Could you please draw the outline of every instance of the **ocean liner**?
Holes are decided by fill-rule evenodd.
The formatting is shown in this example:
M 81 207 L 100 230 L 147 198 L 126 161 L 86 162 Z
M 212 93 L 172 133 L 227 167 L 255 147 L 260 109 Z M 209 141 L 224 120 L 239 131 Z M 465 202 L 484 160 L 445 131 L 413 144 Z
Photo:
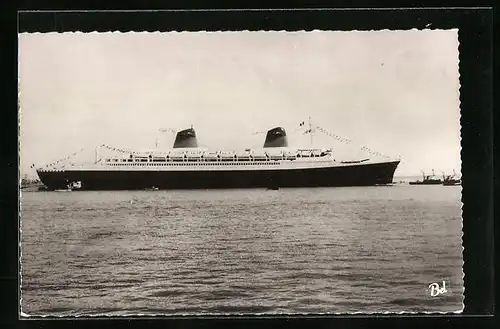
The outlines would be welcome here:
M 377 160 L 369 158 L 360 159 L 355 161 L 344 161 L 337 159 L 331 148 L 289 148 L 285 128 L 279 127 L 268 130 L 262 148 L 236 150 L 211 149 L 199 147 L 195 131 L 192 127 L 176 133 L 176 137 L 172 148 L 161 152 L 157 150 L 144 152 L 121 150 L 102 145 L 95 149 L 95 158 L 92 163 L 84 164 L 70 163 L 69 157 L 36 170 L 40 179 L 50 190 L 111 190 L 204 189 L 227 188 L 266 188 L 275 189 L 285 187 L 318 187 L 365 186 L 392 183 L 394 173 L 400 161 L 396 159 Z M 103 150 L 113 150 L 112 155 L 102 156 Z M 312 126 L 306 132 L 313 133 Z

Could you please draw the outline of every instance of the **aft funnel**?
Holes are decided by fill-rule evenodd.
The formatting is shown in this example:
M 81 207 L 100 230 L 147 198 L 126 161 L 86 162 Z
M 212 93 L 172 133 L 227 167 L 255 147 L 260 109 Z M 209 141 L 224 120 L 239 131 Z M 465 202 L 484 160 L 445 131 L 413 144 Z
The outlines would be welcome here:
M 195 131 L 193 128 L 189 128 L 178 132 L 174 143 L 173 148 L 193 148 L 198 147 L 198 145 Z
M 264 145 L 264 148 L 277 147 L 288 147 L 288 142 L 284 128 L 280 127 L 276 127 L 268 131 L 266 137 Z

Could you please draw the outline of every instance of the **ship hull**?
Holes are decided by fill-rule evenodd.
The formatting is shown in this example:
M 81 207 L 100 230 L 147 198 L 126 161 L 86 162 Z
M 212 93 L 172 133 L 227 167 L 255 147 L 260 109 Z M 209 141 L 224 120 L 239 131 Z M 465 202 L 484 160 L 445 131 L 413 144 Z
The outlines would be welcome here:
M 276 170 L 233 170 L 221 171 L 195 170 L 191 171 L 131 170 L 110 171 L 104 170 L 88 170 L 38 171 L 39 179 L 51 190 L 66 188 L 68 182 L 81 182 L 81 190 L 126 190 L 149 189 L 153 187 L 161 189 L 201 189 L 279 187 L 329 187 L 352 186 L 366 186 L 392 183 L 394 173 L 400 161 L 381 163 L 320 168 Z
M 420 182 L 422 181 L 415 182 L 411 182 L 408 184 L 413 185 L 442 185 L 442 181 L 438 180 L 431 180 L 433 181 L 428 181 Z

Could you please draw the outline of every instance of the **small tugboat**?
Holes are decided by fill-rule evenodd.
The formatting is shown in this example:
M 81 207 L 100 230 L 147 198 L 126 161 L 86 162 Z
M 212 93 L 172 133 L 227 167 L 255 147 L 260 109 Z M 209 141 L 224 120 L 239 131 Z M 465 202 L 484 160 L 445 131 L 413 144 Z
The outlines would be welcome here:
M 432 175 L 427 175 L 427 177 L 423 171 L 422 173 L 423 177 L 421 182 L 420 180 L 410 182 L 409 184 L 412 185 L 440 185 L 442 184 L 442 180 L 436 177 L 434 173 L 434 170 L 432 170 Z
M 456 178 L 456 174 L 454 170 L 453 169 L 453 174 L 445 177 L 443 179 L 442 185 L 445 186 L 450 186 L 461 185 L 461 180 L 460 178 Z
M 82 186 L 80 181 L 76 181 L 78 182 L 67 182 L 66 188 L 64 189 L 55 189 L 56 192 L 71 192 L 71 191 L 80 189 L 81 187 Z

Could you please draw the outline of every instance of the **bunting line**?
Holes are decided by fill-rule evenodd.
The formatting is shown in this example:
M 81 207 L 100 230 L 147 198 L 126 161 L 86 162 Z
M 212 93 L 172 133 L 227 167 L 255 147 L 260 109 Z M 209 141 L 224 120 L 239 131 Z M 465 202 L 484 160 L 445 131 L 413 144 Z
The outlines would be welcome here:
M 347 144 L 351 144 L 353 141 L 350 139 L 336 135 L 319 126 L 315 126 L 314 130 L 315 129 L 316 129 L 330 137 L 340 142 Z M 390 158 L 390 157 L 379 152 L 374 151 L 371 149 L 365 146 L 361 146 L 361 150 L 366 152 L 374 156 L 378 156 L 383 157 Z M 303 134 L 313 133 L 313 129 L 307 129 Z M 301 121 L 303 122 L 300 122 L 299 127 L 301 127 L 305 125 L 305 121 Z

